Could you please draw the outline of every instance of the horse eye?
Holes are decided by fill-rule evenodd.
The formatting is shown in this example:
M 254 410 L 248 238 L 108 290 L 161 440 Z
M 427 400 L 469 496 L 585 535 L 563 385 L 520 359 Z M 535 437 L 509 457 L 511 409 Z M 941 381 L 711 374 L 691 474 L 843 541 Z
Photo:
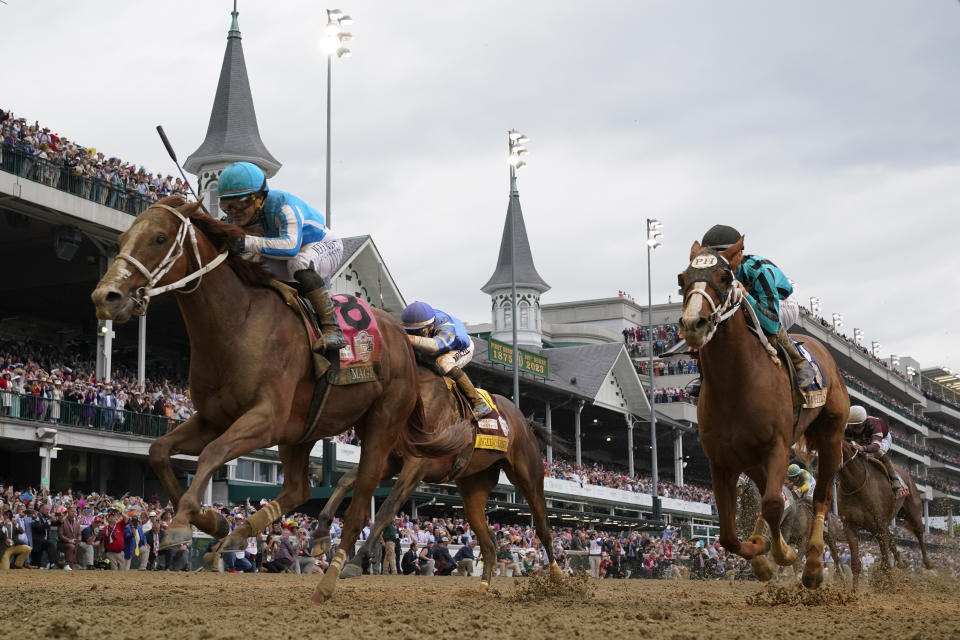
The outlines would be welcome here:
M 733 278 L 731 273 L 728 271 L 721 271 L 721 281 L 723 284 L 728 285 L 731 283 Z
M 167 237 L 163 233 L 159 233 L 161 234 L 158 234 L 155 240 L 156 244 L 162 244 L 166 242 L 167 241 Z

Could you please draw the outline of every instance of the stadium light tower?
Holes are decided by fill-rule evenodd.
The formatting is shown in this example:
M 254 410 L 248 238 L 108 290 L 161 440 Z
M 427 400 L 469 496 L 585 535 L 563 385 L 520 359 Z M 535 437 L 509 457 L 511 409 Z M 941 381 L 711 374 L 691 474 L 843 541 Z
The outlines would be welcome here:
M 854 328 L 854 338 L 857 346 L 860 346 L 863 340 L 864 334 L 863 330 L 859 328 Z
M 839 332 L 839 328 L 843 326 L 843 318 L 842 314 L 838 313 L 833 313 L 832 316 L 833 325 L 835 331 Z
M 658 454 L 656 434 L 656 414 L 654 398 L 653 349 L 654 340 L 653 335 L 651 254 L 653 250 L 662 245 L 661 221 L 654 219 L 646 219 L 647 227 L 648 299 L 648 331 L 649 365 L 648 369 L 649 381 L 650 429 L 651 444 L 652 496 L 653 516 L 654 520 L 659 521 L 661 517 L 661 508 L 659 499 L 658 474 Z
M 813 314 L 818 314 L 822 309 L 821 301 L 819 297 L 810 297 L 810 309 Z
M 327 93 L 326 126 L 326 182 L 325 209 L 324 213 L 326 226 L 330 229 L 332 216 L 331 211 L 331 79 L 332 59 L 335 54 L 337 58 L 351 57 L 351 50 L 344 45 L 352 39 L 352 34 L 343 30 L 343 27 L 353 24 L 353 19 L 338 9 L 327 10 L 328 21 L 323 33 L 321 47 L 327 58 Z
M 874 357 L 878 359 L 882 348 L 882 343 L 875 341 L 871 341 L 871 352 Z
M 511 267 L 511 312 L 513 363 L 513 401 L 516 407 L 520 407 L 519 378 L 519 358 L 517 329 L 518 323 L 518 300 L 516 288 L 516 264 L 515 259 L 516 237 L 516 216 L 510 215 L 511 231 L 510 257 Z M 511 129 L 508 133 L 508 160 L 510 167 L 510 189 L 511 197 L 518 193 L 517 184 L 517 171 L 526 165 L 525 158 L 528 152 L 526 146 L 530 139 L 515 129 Z
M 892 368 L 896 369 L 900 364 L 900 358 L 898 355 L 892 354 L 889 356 L 891 367 Z

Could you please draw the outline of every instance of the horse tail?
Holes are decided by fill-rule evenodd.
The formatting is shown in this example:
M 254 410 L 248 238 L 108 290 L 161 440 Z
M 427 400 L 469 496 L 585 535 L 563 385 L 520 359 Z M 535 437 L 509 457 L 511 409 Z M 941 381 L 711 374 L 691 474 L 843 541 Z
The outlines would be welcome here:
M 551 446 L 560 453 L 564 455 L 571 455 L 572 453 L 568 443 L 551 432 L 547 430 L 545 424 L 537 420 L 532 415 L 525 418 L 525 422 L 535 436 L 537 441 L 544 447 Z
M 474 431 L 472 422 L 468 420 L 460 420 L 433 433 L 428 433 L 423 430 L 412 425 L 401 438 L 401 446 L 405 453 L 415 457 L 440 458 L 458 453 L 471 444 L 473 440 Z

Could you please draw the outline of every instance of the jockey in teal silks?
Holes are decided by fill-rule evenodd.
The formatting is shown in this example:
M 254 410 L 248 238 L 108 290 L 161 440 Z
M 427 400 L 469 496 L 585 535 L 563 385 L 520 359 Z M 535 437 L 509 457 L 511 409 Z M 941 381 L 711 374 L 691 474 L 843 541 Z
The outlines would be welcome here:
M 785 274 L 771 261 L 756 255 L 744 255 L 742 248 L 730 261 L 730 265 L 738 281 L 745 287 L 747 300 L 755 312 L 763 332 L 771 343 L 775 340 L 784 348 L 794 366 L 797 375 L 796 386 L 802 390 L 815 382 L 815 373 L 811 365 L 799 352 L 785 331 L 795 323 L 799 315 L 799 306 L 793 297 L 793 288 Z M 724 225 L 714 225 L 703 237 L 701 246 L 722 251 L 737 243 L 742 236 L 735 228 Z M 686 388 L 692 395 L 699 395 L 699 380 L 695 380 Z
M 334 305 L 324 282 L 338 267 L 343 251 L 342 240 L 325 227 L 324 215 L 293 194 L 277 190 L 270 190 L 264 172 L 250 162 L 236 162 L 223 169 L 218 181 L 219 206 L 228 216 L 226 220 L 241 227 L 246 235 L 230 241 L 229 252 L 248 260 L 260 262 L 280 280 L 299 283 L 301 294 L 310 301 L 318 315 L 322 333 L 312 347 L 316 353 L 342 348 L 346 343 L 336 320 Z
M 431 306 L 424 302 L 417 301 L 407 306 L 403 311 L 401 317 L 401 324 L 408 334 L 408 338 L 415 350 L 433 358 L 435 367 L 439 373 L 452 379 L 472 404 L 474 416 L 478 419 L 490 413 L 491 409 L 476 389 L 462 368 L 473 359 L 474 345 L 461 320 Z

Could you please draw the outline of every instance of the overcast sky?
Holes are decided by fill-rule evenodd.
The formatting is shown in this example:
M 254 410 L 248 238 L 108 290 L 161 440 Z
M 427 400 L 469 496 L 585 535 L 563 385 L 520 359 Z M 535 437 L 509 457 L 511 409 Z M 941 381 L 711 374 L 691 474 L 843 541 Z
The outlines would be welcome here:
M 515 127 L 531 137 L 529 163 L 520 173 L 521 202 L 537 268 L 551 288 L 543 303 L 614 296 L 620 288 L 646 303 L 645 217 L 664 221 L 664 246 L 653 253 L 654 303 L 676 298 L 676 274 L 686 266 L 690 244 L 715 222 L 733 225 L 746 235 L 747 250 L 774 260 L 797 284 L 797 298 L 821 297 L 824 315 L 841 312 L 848 335 L 858 326 L 890 352 L 960 370 L 960 293 L 956 245 L 960 237 L 960 132 L 960 5 L 956 0 L 835 2 L 699 1 L 410 3 L 365 1 L 339 7 L 354 17 L 353 57 L 333 62 L 333 227 L 342 235 L 371 234 L 407 300 L 424 299 L 470 322 L 489 321 L 489 298 L 479 291 L 494 270 L 507 204 L 506 130 Z M 0 105 L 86 145 L 157 171 L 174 173 L 153 128 L 163 123 L 182 161 L 201 144 L 206 130 L 230 22 L 229 0 L 134 2 L 115 0 L 8 0 L 1 7 Z M 327 15 L 317 1 L 239 1 L 244 50 L 263 142 L 284 166 L 271 183 L 322 208 L 324 200 L 325 62 L 318 43 Z

